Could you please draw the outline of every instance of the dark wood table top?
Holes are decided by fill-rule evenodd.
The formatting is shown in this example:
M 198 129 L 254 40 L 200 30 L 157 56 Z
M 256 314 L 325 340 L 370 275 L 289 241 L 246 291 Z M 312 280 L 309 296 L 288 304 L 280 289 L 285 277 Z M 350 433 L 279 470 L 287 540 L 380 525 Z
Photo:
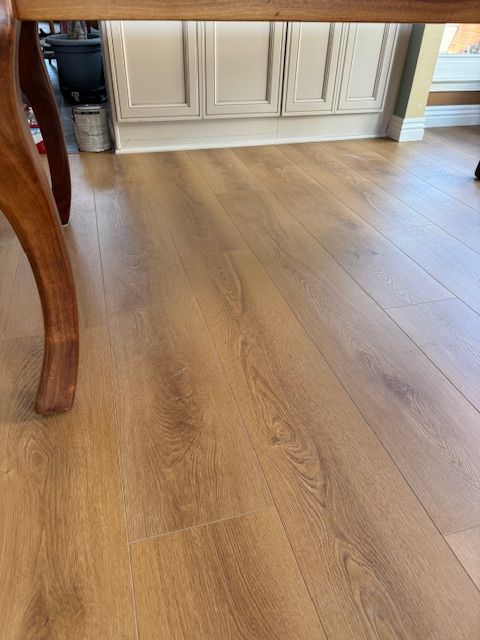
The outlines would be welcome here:
M 444 23 L 449 22 L 480 22 L 480 0 L 203 0 L 81 0 L 16 0 L 14 8 L 15 17 L 24 20 L 118 19 L 167 20 L 179 19 L 192 20 L 252 20 L 279 21 L 396 22 Z

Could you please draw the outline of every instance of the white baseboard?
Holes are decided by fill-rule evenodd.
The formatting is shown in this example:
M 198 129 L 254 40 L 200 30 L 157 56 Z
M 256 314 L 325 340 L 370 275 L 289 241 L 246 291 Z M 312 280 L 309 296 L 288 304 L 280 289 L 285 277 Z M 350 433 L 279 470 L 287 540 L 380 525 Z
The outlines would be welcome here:
M 300 117 L 242 118 L 163 122 L 117 123 L 116 134 L 116 147 L 118 153 L 150 152 L 230 147 L 323 141 L 356 138 L 381 137 L 386 135 L 386 126 L 389 116 L 381 112 L 370 113 L 310 115 Z
M 403 118 L 393 115 L 390 120 L 387 132 L 387 136 L 399 142 L 419 141 L 423 139 L 425 126 L 425 120 L 423 117 L 417 118 Z
M 426 128 L 437 127 L 455 126 L 462 125 L 480 125 L 480 105 L 445 105 L 441 106 L 427 106 L 425 113 L 425 124 Z
M 131 140 L 123 143 L 123 147 L 115 149 L 115 153 L 120 155 L 127 154 L 175 151 L 183 151 L 205 149 L 257 146 L 329 141 L 338 140 L 361 139 L 385 137 L 385 133 L 369 133 L 371 134 L 348 135 L 343 136 L 339 135 L 335 136 L 331 135 L 309 136 L 305 137 L 271 138 L 246 139 L 244 140 L 232 139 L 218 140 L 218 139 L 187 142 L 178 144 L 172 143 L 168 143 L 145 145 L 143 141 Z

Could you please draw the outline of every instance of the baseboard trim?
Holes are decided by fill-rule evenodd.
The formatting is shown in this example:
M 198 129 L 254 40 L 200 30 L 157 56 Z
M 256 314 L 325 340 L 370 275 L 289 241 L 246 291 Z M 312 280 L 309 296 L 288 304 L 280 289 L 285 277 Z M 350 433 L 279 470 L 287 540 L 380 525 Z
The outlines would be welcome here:
M 425 125 L 427 128 L 465 125 L 480 125 L 480 105 L 444 105 L 440 106 L 427 106 L 425 113 Z
M 417 118 L 403 118 L 393 115 L 390 120 L 387 132 L 387 136 L 399 142 L 419 141 L 423 139 L 425 126 L 425 120 L 423 117 Z
M 122 147 L 115 150 L 118 155 L 141 153 L 198 150 L 203 149 L 274 145 L 314 142 L 355 139 L 378 138 L 385 137 L 386 133 L 374 133 L 370 134 L 348 135 L 331 135 L 300 137 L 247 139 L 243 140 L 235 139 L 210 139 L 206 138 L 199 140 L 177 144 L 169 142 L 155 144 L 146 146 L 143 141 L 122 141 Z

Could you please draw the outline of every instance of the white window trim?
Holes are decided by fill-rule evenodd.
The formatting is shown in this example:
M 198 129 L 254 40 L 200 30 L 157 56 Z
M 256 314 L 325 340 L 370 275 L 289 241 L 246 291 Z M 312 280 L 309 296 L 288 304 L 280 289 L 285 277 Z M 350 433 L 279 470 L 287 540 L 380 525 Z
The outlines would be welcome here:
M 431 92 L 450 91 L 476 91 L 480 90 L 480 54 L 440 54 L 438 57 L 433 77 L 431 88 Z

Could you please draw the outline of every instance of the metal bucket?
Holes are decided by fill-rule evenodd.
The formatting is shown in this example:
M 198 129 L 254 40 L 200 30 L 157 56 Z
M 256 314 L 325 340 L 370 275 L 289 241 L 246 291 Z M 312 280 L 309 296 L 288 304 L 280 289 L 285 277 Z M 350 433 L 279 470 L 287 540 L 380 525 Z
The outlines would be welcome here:
M 74 124 L 75 134 L 80 151 L 97 152 L 108 150 L 112 147 L 108 118 L 108 113 L 105 105 L 84 105 L 72 108 L 72 116 Z

